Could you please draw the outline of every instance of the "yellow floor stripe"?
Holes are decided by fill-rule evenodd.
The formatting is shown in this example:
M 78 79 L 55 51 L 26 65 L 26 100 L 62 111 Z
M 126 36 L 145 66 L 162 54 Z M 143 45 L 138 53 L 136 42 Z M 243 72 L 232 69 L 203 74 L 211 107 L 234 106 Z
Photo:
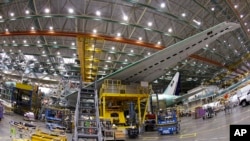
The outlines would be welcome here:
M 160 137 L 143 137 L 143 140 L 156 140 Z
M 192 133 L 190 134 L 186 134 L 180 135 L 180 138 L 189 138 L 197 136 L 196 135 L 196 133 Z

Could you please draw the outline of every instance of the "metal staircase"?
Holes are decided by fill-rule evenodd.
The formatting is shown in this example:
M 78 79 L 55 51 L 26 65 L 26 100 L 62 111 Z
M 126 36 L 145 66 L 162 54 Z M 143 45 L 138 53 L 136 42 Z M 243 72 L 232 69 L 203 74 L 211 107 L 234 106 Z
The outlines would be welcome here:
M 79 92 L 78 94 L 78 98 L 77 102 L 75 120 L 76 126 L 75 133 L 74 137 L 75 141 L 82 141 L 80 140 L 89 141 L 102 141 L 102 135 L 100 121 L 99 116 L 98 99 L 97 90 L 93 89 L 86 88 L 82 88 Z

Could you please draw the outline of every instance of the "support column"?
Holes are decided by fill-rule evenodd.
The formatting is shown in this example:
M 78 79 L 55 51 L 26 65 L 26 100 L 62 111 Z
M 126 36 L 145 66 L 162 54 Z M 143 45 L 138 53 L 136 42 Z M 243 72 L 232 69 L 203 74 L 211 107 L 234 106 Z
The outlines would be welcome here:
M 141 125 L 141 119 L 142 121 L 141 114 L 141 107 L 140 102 L 141 104 L 140 99 L 140 97 L 138 97 L 137 100 L 138 109 L 139 121 L 139 125 Z

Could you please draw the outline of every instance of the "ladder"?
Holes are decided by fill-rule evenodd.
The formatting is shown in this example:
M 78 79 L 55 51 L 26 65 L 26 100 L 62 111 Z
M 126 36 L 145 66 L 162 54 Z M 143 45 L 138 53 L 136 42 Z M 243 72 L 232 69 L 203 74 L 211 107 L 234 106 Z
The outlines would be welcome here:
M 98 98 L 97 90 L 96 89 L 88 88 L 83 88 L 79 91 L 78 96 L 78 100 L 76 108 L 75 123 L 76 123 L 75 136 L 74 134 L 75 141 L 82 141 L 80 140 L 87 141 L 102 141 L 102 135 L 100 121 L 99 117 Z

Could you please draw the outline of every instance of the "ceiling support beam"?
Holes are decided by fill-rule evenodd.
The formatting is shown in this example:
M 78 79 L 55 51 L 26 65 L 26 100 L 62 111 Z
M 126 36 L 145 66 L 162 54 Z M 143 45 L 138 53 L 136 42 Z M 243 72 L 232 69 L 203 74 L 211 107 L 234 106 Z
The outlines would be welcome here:
M 80 36 L 80 37 L 91 38 L 99 39 L 109 41 L 122 43 L 129 44 L 133 45 L 146 47 L 155 49 L 160 50 L 167 48 L 161 45 L 155 44 L 150 43 L 137 40 L 130 39 L 126 38 L 109 36 L 107 35 L 95 34 L 87 33 L 71 32 L 53 31 L 21 31 L 17 32 L 4 32 L 0 33 L 0 36 L 60 36 L 71 37 L 76 38 Z M 196 55 L 192 54 L 194 55 L 190 55 L 189 57 L 203 61 L 220 67 L 225 67 L 225 66 L 218 62 Z

